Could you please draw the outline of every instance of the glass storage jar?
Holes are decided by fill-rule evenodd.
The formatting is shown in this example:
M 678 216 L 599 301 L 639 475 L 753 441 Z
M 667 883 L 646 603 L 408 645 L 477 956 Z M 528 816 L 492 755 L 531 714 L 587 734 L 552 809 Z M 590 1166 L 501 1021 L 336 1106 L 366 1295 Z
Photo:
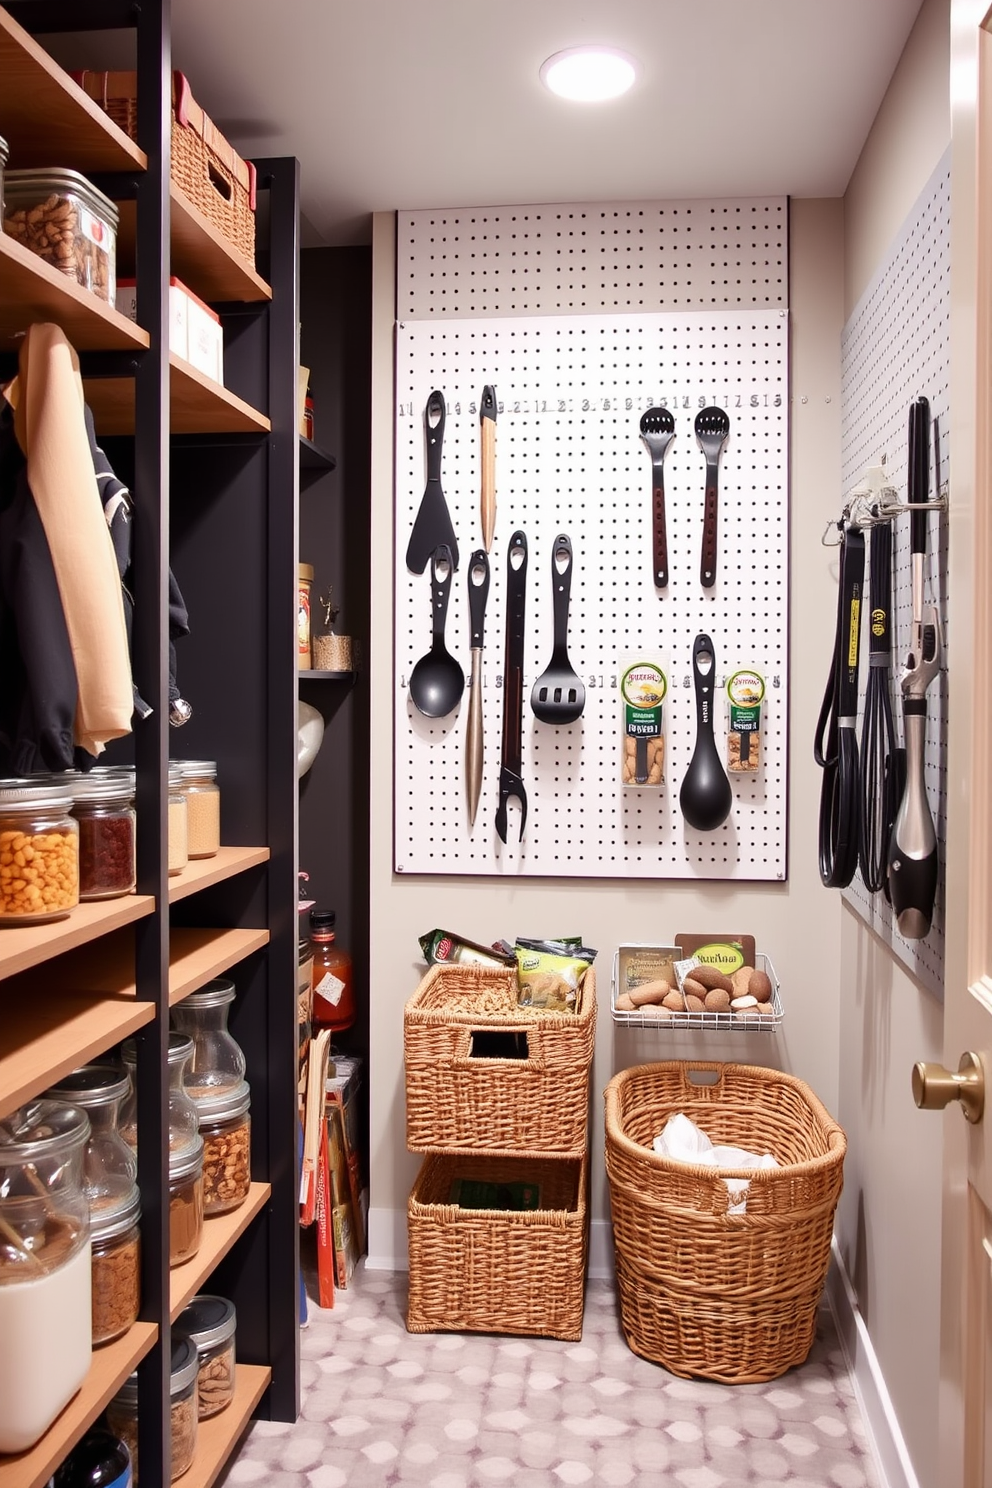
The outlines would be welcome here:
M 197 1253 L 202 1239 L 204 1215 L 203 1140 L 198 1137 L 194 1148 L 169 1157 L 169 1266 L 180 1265 Z
M 170 1373 L 171 1481 L 175 1481 L 190 1467 L 196 1451 L 198 1418 L 195 1399 L 198 1362 L 196 1347 L 188 1337 L 172 1335 Z M 138 1371 L 130 1375 L 107 1406 L 107 1419 L 110 1430 L 123 1440 L 130 1451 L 134 1484 L 138 1483 L 139 1470 L 138 1449 Z
M 194 1297 L 173 1324 L 174 1333 L 188 1336 L 196 1346 L 198 1359 L 197 1396 L 199 1420 L 213 1416 L 229 1405 L 234 1396 L 236 1363 L 236 1311 L 233 1303 L 220 1296 L 201 1294 Z
M 217 770 L 216 761 L 180 761 L 187 804 L 188 832 L 188 855 L 191 860 L 215 856 L 220 850 L 220 791 L 216 781 Z
M 245 1055 L 227 1027 L 230 1007 L 236 995 L 234 982 L 227 978 L 216 978 L 178 1003 L 171 1012 L 174 1027 L 193 1041 L 192 1056 L 184 1071 L 184 1083 L 187 1094 L 197 1103 L 204 1098 L 214 1098 L 233 1090 L 244 1081 L 246 1069 Z
M 134 1150 L 123 1138 L 118 1128 L 121 1104 L 130 1091 L 130 1079 L 126 1070 L 115 1065 L 94 1063 L 73 1071 L 45 1093 L 48 1098 L 75 1104 L 87 1112 L 91 1128 L 84 1159 L 84 1184 L 92 1218 L 96 1218 L 105 1208 L 116 1208 L 130 1196 L 136 1182 L 137 1166 Z
M 90 1236 L 89 1208 L 83 1186 L 83 1157 L 89 1133 L 89 1118 L 78 1107 L 40 1098 L 0 1119 L 0 1438 L 0 1453 L 18 1453 L 32 1448 L 83 1383 L 91 1363 Z
M 112 306 L 116 297 L 116 239 L 119 212 L 113 202 L 76 170 L 55 168 L 6 171 L 4 181 L 3 230 L 41 258 Z
M 180 1031 L 172 1030 L 169 1035 L 167 1060 L 169 1085 L 168 1106 L 170 1158 L 191 1150 L 198 1142 L 198 1125 L 196 1106 L 185 1089 L 185 1071 L 193 1052 L 193 1041 Z M 134 1038 L 129 1038 L 121 1045 L 121 1057 L 130 1078 L 130 1090 L 122 1105 L 119 1123 L 120 1134 L 136 1151 L 138 1142 L 136 1073 L 137 1069 L 137 1047 Z
M 208 1216 L 224 1213 L 239 1206 L 248 1195 L 250 1183 L 250 1090 L 247 1081 L 242 1081 L 239 1086 L 225 1094 L 199 1100 L 197 1104 L 200 1131 L 204 1142 L 203 1185 L 204 1212 Z
M 74 777 L 72 813 L 79 825 L 79 896 L 82 901 L 99 900 L 122 896 L 134 890 L 136 879 L 134 788 L 133 773 L 124 769 Z
M 90 1428 L 56 1470 L 45 1488 L 132 1488 L 133 1479 L 130 1453 L 124 1441 L 100 1425 Z
M 168 800 L 167 835 L 168 839 L 167 858 L 168 875 L 172 876 L 180 873 L 186 868 L 189 859 L 188 844 L 188 809 L 181 765 L 170 764 L 168 775 Z
M 92 1341 L 95 1346 L 121 1336 L 137 1320 L 140 1304 L 140 1193 L 135 1184 L 131 1193 L 115 1205 L 106 1207 L 97 1214 L 91 1208 L 92 1286 Z
M 71 815 L 72 786 L 49 777 L 0 779 L 0 926 L 38 924 L 65 918 L 79 901 L 78 823 Z

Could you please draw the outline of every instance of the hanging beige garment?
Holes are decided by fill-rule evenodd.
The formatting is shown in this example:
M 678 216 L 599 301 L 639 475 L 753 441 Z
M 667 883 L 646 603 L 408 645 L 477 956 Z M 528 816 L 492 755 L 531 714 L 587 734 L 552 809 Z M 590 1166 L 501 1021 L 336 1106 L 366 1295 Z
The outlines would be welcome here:
M 19 355 L 19 375 L 5 392 L 15 411 L 15 434 L 27 461 L 28 482 L 46 534 L 62 603 L 77 676 L 78 694 L 73 741 L 96 757 L 108 741 L 131 732 L 133 693 L 120 577 L 99 494 L 83 416 L 84 400 L 77 355 L 59 326 L 40 322 L 29 327 Z

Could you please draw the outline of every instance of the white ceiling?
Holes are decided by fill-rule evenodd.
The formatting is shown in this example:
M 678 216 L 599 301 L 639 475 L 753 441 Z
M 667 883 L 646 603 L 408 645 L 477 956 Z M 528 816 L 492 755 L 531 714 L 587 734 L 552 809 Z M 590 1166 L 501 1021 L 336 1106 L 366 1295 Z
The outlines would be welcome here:
M 429 0 L 172 0 L 175 64 L 188 74 L 195 95 L 244 156 L 296 154 L 301 160 L 305 242 L 351 243 L 369 239 L 369 213 L 380 209 L 719 196 L 842 195 L 920 6 L 920 0 Z M 590 42 L 609 42 L 635 55 L 642 67 L 633 91 L 618 101 L 584 107 L 552 97 L 539 82 L 539 64 L 557 49 Z

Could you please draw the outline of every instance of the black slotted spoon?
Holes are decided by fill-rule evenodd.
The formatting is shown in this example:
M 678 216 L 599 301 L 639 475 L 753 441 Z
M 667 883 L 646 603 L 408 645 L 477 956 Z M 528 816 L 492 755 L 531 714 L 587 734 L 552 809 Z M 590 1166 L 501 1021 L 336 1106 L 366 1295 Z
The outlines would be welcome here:
M 585 699 L 585 686 L 570 664 L 567 652 L 567 631 L 573 558 L 570 540 L 566 534 L 558 534 L 554 543 L 551 566 L 552 572 L 554 628 L 552 657 L 548 667 L 535 681 L 531 696 L 531 710 L 540 721 L 554 725 L 564 726 L 576 721 L 582 715 Z
M 705 498 L 700 583 L 703 588 L 711 588 L 715 585 L 717 562 L 719 461 L 730 431 L 730 420 L 725 410 L 716 405 L 701 409 L 694 422 L 694 430 L 706 463 Z

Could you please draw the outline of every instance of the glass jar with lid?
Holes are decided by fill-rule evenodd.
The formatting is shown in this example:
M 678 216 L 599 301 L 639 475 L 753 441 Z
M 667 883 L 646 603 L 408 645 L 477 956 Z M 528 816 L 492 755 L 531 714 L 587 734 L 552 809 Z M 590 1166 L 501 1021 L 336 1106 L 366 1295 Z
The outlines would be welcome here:
M 175 1028 L 193 1040 L 193 1053 L 184 1073 L 185 1092 L 198 1104 L 204 1098 L 215 1098 L 233 1090 L 244 1081 L 246 1066 L 244 1053 L 228 1029 L 229 1011 L 236 994 L 234 982 L 228 978 L 215 978 L 174 1006 L 170 1015 Z
M 170 1153 L 169 1170 L 169 1266 L 179 1266 L 196 1254 L 202 1240 L 204 1215 L 203 1140 L 198 1136 L 195 1146 L 180 1153 Z
M 215 856 L 220 850 L 220 791 L 216 780 L 217 766 L 215 761 L 203 760 L 180 761 L 187 804 L 188 832 L 188 855 L 191 860 Z
M 90 1123 L 90 1133 L 84 1157 L 84 1183 L 92 1218 L 106 1207 L 115 1207 L 130 1196 L 136 1182 L 137 1166 L 134 1150 L 123 1138 L 118 1128 L 120 1109 L 131 1088 L 127 1069 L 111 1064 L 95 1063 L 74 1070 L 46 1092 L 47 1097 L 76 1105 L 87 1112 Z
M 196 1451 L 198 1418 L 195 1398 L 198 1360 L 196 1345 L 186 1336 L 172 1336 L 170 1366 L 170 1416 L 171 1462 L 170 1481 L 174 1481 L 190 1468 Z M 138 1371 L 130 1375 L 107 1406 L 107 1418 L 109 1429 L 122 1439 L 130 1450 L 134 1481 L 138 1483 Z
M 91 1209 L 92 1342 L 98 1346 L 120 1336 L 137 1320 L 140 1306 L 140 1194 L 136 1184 L 128 1196 L 95 1212 Z
M 193 1054 L 193 1041 L 183 1033 L 170 1030 L 167 1056 L 169 1089 L 168 1096 L 169 1143 L 170 1157 L 190 1151 L 198 1143 L 198 1126 L 196 1106 L 186 1090 L 184 1080 L 186 1068 Z M 122 1105 L 119 1123 L 120 1133 L 128 1144 L 136 1150 L 138 1141 L 136 1072 L 137 1068 L 137 1046 L 134 1038 L 129 1038 L 121 1045 L 121 1057 L 130 1077 L 130 1090 Z
M 236 1364 L 236 1311 L 233 1302 L 220 1296 L 201 1294 L 194 1297 L 173 1324 L 174 1333 L 188 1336 L 196 1346 L 198 1359 L 197 1396 L 199 1419 L 210 1418 L 229 1405 L 234 1396 Z
M 167 860 L 168 874 L 172 876 L 180 873 L 186 868 L 189 859 L 188 844 L 188 809 L 181 764 L 172 763 L 169 768 L 168 777 Z
M 65 918 L 79 902 L 78 824 L 71 814 L 72 786 L 53 777 L 0 779 L 0 926 L 38 924 Z
M 250 1088 L 247 1081 L 241 1081 L 238 1086 L 221 1094 L 197 1100 L 198 1117 L 204 1145 L 203 1189 L 204 1211 L 207 1216 L 224 1213 L 239 1206 L 247 1198 L 251 1180 L 250 1147 Z
M 90 1238 L 89 1210 L 83 1184 L 83 1159 L 90 1126 L 86 1113 L 75 1106 L 40 1098 L 0 1119 L 0 1340 L 0 1453 L 24 1452 L 34 1445 L 83 1383 L 91 1363 Z
M 134 890 L 136 879 L 134 788 L 134 771 L 108 769 L 75 776 L 72 783 L 73 799 L 72 813 L 79 825 L 79 896 L 82 901 L 99 900 L 122 896 Z

